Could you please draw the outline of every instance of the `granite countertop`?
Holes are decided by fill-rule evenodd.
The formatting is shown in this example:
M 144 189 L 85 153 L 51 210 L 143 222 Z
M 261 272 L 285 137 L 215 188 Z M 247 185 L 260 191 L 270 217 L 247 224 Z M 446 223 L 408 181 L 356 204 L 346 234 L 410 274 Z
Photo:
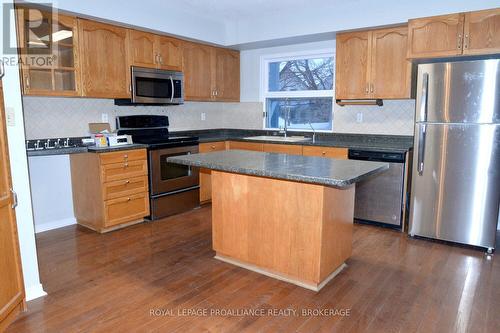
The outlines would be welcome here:
M 229 140 L 236 141 L 242 141 L 262 143 L 273 143 L 297 145 L 336 147 L 376 151 L 393 152 L 406 152 L 413 148 L 413 136 L 380 135 L 354 134 L 316 133 L 316 140 L 313 144 L 312 140 L 297 142 L 288 142 L 268 140 L 269 141 L 247 139 L 248 137 L 257 136 L 269 136 L 278 135 L 278 131 L 262 130 L 215 129 L 208 130 L 182 131 L 172 132 L 172 135 L 191 135 L 199 137 L 200 143 L 204 143 Z M 289 136 L 299 136 L 312 137 L 312 133 L 308 132 L 297 132 L 289 132 Z
M 82 147 L 65 147 L 49 149 L 35 150 L 28 150 L 27 152 L 28 156 L 40 156 L 61 155 L 83 153 L 89 152 L 98 153 L 113 152 L 115 151 L 146 148 L 147 148 L 147 145 L 141 144 L 131 144 L 129 145 L 118 146 L 112 147 L 98 147 L 94 146 Z
M 229 172 L 309 183 L 325 185 L 342 188 L 349 186 L 372 175 L 384 171 L 390 166 L 386 163 L 351 160 L 340 160 L 329 158 L 315 157 L 237 150 L 215 152 L 169 157 L 168 162 Z

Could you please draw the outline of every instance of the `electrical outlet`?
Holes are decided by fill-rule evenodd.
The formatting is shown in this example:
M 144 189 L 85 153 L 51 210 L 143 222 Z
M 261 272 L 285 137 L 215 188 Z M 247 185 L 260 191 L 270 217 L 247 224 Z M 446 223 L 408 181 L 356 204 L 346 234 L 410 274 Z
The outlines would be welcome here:
M 363 113 L 359 112 L 358 112 L 356 116 L 356 122 L 358 123 L 362 123 L 363 121 Z
M 102 123 L 107 123 L 109 122 L 109 118 L 108 113 L 102 113 L 101 115 L 101 119 Z
M 15 121 L 15 112 L 14 108 L 8 107 L 6 107 L 6 113 L 7 121 L 6 119 L 7 126 L 14 127 L 16 122 Z
M 206 114 L 207 113 L 203 112 L 201 114 L 201 120 L 204 121 L 206 120 Z

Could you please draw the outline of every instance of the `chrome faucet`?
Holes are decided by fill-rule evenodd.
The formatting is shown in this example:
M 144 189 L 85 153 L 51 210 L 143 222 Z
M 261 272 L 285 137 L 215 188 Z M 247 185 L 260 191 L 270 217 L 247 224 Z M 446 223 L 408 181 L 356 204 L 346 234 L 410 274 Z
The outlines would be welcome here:
M 313 132 L 312 142 L 315 143 L 315 140 L 316 132 L 310 121 L 308 121 L 308 123 Z
M 290 114 L 290 106 L 286 105 L 285 108 L 284 127 L 283 132 L 280 131 L 280 133 L 285 133 L 284 134 L 285 139 L 287 136 L 288 127 Z

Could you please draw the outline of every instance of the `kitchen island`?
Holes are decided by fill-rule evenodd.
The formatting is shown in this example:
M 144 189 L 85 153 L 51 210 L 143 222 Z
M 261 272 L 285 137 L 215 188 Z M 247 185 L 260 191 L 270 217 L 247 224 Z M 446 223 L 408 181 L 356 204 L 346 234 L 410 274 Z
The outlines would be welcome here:
M 355 183 L 387 169 L 389 164 L 384 163 L 346 160 L 249 151 L 231 150 L 217 152 L 169 157 L 168 162 L 212 169 L 212 240 L 217 259 L 227 262 L 313 290 L 318 291 L 345 267 L 345 261 L 351 256 L 354 206 Z

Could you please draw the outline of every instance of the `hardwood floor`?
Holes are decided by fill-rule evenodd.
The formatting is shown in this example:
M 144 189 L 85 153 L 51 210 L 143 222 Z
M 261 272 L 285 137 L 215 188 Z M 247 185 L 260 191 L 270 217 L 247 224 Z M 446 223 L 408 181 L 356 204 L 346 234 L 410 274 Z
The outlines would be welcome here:
M 365 225 L 354 225 L 353 256 L 347 261 L 348 267 L 318 293 L 248 271 L 213 259 L 211 239 L 210 207 L 203 208 L 157 222 L 138 225 L 106 234 L 98 234 L 76 226 L 72 226 L 36 235 L 42 281 L 48 296 L 28 302 L 28 311 L 9 327 L 8 332 L 105 332 L 120 331 L 197 332 L 201 331 L 222 332 L 363 332 L 496 332 L 500 327 L 500 263 L 498 256 L 488 261 L 480 251 L 410 238 L 396 231 Z M 349 311 L 349 316 L 333 315 L 301 315 L 301 310 L 309 310 Z M 294 309 L 298 316 L 272 316 L 267 313 L 273 309 L 279 310 Z M 241 311 L 232 316 L 210 315 L 210 311 L 224 310 Z M 266 315 L 245 316 L 240 314 L 251 309 L 263 311 Z M 188 315 L 190 310 L 201 312 L 199 316 Z M 156 310 L 164 315 L 151 314 Z

